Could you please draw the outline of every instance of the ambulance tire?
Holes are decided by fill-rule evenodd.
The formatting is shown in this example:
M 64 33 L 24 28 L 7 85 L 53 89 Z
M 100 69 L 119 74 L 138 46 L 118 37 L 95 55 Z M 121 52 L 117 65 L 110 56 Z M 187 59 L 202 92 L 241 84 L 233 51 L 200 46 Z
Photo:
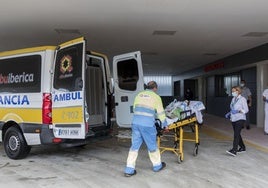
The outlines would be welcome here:
M 17 127 L 11 126 L 13 127 L 8 128 L 4 137 L 4 148 L 6 153 L 9 158 L 14 159 L 22 159 L 26 157 L 29 153 L 31 149 L 31 147 L 27 145 L 27 144 L 22 133 L 21 132 Z

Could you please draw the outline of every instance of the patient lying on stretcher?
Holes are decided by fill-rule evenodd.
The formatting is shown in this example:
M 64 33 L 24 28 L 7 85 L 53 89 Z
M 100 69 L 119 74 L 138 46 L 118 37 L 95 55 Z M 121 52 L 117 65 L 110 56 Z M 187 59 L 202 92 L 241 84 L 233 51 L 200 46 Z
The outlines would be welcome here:
M 195 115 L 197 119 L 198 124 L 202 124 L 203 122 L 203 116 L 201 112 L 201 110 L 204 110 L 205 108 L 204 104 L 200 101 L 187 101 L 189 100 L 181 101 L 177 101 L 176 99 L 168 105 L 165 109 L 165 111 L 167 118 L 167 124 L 169 125 L 173 123 L 191 116 L 191 115 Z

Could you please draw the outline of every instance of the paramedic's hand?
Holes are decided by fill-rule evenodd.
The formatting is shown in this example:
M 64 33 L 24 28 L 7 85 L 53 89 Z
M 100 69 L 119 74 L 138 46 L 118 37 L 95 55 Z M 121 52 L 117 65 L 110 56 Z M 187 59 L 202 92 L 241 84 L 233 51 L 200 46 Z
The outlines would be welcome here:
M 230 119 L 231 113 L 232 112 L 228 112 L 229 113 L 225 114 L 225 118 L 227 119 Z
M 161 122 L 161 126 L 164 130 L 165 128 L 166 127 L 168 126 L 166 118 L 165 120 Z
M 165 133 L 169 132 L 168 126 L 166 126 L 165 128 L 164 126 L 163 132 Z
M 239 110 L 231 110 L 232 115 L 233 114 L 235 114 L 239 113 Z

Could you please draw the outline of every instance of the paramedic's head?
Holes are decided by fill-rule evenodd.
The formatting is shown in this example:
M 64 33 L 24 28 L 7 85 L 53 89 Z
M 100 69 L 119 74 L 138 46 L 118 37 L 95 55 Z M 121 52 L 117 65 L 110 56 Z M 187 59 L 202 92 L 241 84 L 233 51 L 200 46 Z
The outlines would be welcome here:
M 149 83 L 148 81 L 147 88 L 148 89 L 153 90 L 155 93 L 157 91 L 158 87 L 156 82 L 154 81 L 150 81 Z

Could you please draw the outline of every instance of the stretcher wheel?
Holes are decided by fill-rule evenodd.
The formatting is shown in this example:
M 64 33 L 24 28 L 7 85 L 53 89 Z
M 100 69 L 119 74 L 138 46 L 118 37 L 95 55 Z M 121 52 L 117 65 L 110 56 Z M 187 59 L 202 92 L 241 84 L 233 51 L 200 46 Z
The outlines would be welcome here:
M 183 159 L 182 161 L 182 156 L 180 155 L 178 155 L 178 162 L 179 164 L 182 163 Z
M 193 150 L 193 155 L 196 156 L 198 155 L 198 144 L 195 144 L 194 151 Z

